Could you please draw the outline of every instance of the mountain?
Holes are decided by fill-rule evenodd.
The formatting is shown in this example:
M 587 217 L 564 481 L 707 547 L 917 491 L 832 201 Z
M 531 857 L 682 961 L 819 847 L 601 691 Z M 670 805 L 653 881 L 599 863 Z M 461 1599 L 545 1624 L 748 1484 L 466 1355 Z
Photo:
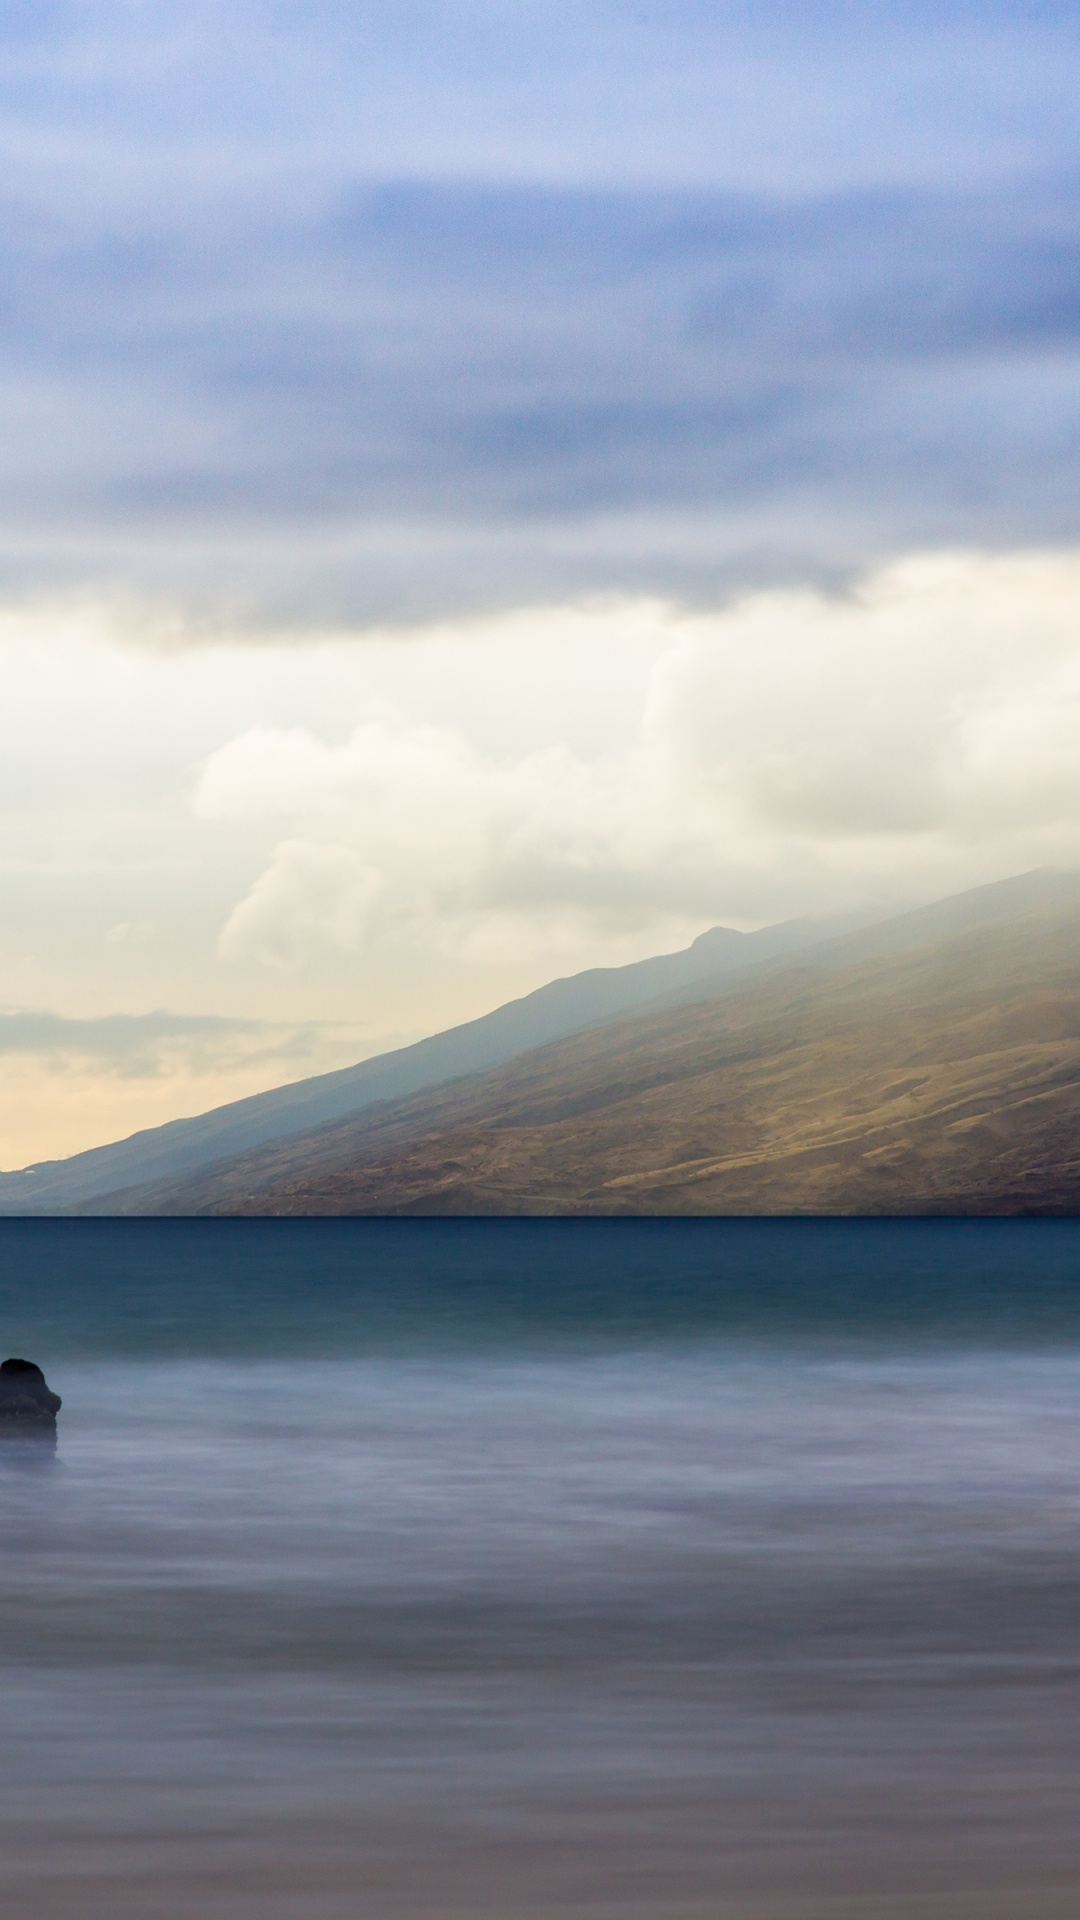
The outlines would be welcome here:
M 529 1213 L 1069 1212 L 1080 1209 L 1080 876 L 1039 873 L 980 889 L 771 960 L 691 999 L 672 992 L 627 1016 L 535 1048 L 499 1066 L 388 1102 L 348 1120 L 228 1161 L 196 1179 L 130 1197 L 131 1210 L 282 1214 Z
M 843 921 L 794 920 L 747 934 L 721 927 L 702 934 L 688 949 L 613 969 L 593 969 L 553 982 L 482 1017 L 352 1067 L 308 1078 L 57 1161 L 0 1176 L 0 1215 L 59 1212 L 146 1184 L 173 1183 L 232 1156 L 284 1140 L 457 1077 L 490 1069 L 548 1041 L 578 1033 L 658 998 L 680 999 L 714 991 L 717 983 L 821 940 L 831 929 L 861 924 L 864 916 Z

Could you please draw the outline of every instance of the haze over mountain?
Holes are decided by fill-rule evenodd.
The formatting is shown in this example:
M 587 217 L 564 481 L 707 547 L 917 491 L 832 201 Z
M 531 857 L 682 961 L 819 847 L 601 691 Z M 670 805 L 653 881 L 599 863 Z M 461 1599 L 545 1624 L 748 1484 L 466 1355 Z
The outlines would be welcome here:
M 481 1073 L 547 1041 L 575 1034 L 661 997 L 692 998 L 712 992 L 718 982 L 820 940 L 867 916 L 831 919 L 801 918 L 747 934 L 721 926 L 704 933 L 688 949 L 616 968 L 594 969 L 551 983 L 480 1018 L 349 1068 L 312 1077 L 58 1161 L 0 1175 L 0 1213 L 55 1211 L 150 1181 L 173 1181 L 235 1154 L 292 1136 L 466 1074 Z
M 90 1205 L 91 1211 L 312 1213 L 1071 1212 L 1080 1200 L 1080 875 L 1039 872 L 977 890 L 760 961 L 706 993 L 681 985 L 630 1013 L 520 1053 L 499 1066 L 373 1106 L 356 1116 L 224 1161 L 188 1181 L 161 1183 Z

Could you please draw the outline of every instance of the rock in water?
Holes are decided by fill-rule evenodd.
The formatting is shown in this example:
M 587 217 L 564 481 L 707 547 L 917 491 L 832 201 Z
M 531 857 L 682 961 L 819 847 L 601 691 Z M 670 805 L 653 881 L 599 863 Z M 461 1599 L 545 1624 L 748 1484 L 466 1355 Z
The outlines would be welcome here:
M 18 1433 L 56 1434 L 56 1415 L 62 1404 L 60 1397 L 48 1389 L 43 1372 L 37 1365 L 20 1358 L 9 1358 L 0 1365 L 0 1435 Z

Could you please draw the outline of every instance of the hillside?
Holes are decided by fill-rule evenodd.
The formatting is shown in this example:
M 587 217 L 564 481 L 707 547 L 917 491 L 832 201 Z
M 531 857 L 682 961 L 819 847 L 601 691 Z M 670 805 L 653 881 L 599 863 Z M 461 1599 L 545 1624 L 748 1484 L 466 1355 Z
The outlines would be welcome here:
M 835 921 L 801 918 L 747 933 L 721 926 L 705 932 L 687 949 L 614 968 L 591 969 L 549 983 L 478 1018 L 350 1067 L 311 1077 L 55 1161 L 0 1175 L 0 1214 L 58 1212 L 139 1186 L 172 1184 L 242 1153 L 265 1147 L 457 1077 L 489 1069 L 549 1040 L 578 1033 L 656 999 L 681 1000 L 715 992 L 717 984 L 812 944 L 845 924 L 863 924 L 861 916 Z
M 1039 875 L 989 888 L 830 942 L 729 985 L 706 1001 L 658 1008 L 534 1050 L 500 1067 L 379 1108 L 270 1152 L 239 1157 L 207 1178 L 132 1199 L 140 1210 L 281 1213 L 1072 1212 L 1080 1203 L 1080 883 L 1075 876 Z

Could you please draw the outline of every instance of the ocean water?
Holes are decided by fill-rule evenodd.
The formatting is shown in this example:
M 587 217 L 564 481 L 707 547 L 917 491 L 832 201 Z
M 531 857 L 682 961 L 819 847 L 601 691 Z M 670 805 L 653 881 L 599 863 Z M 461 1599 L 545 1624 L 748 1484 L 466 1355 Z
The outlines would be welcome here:
M 39 1362 L 64 1400 L 57 1451 L 10 1443 L 0 1451 L 0 1911 L 6 1920 L 731 1920 L 1061 1920 L 1080 1911 L 1080 1221 L 1000 1222 L 0 1222 L 0 1345 Z

